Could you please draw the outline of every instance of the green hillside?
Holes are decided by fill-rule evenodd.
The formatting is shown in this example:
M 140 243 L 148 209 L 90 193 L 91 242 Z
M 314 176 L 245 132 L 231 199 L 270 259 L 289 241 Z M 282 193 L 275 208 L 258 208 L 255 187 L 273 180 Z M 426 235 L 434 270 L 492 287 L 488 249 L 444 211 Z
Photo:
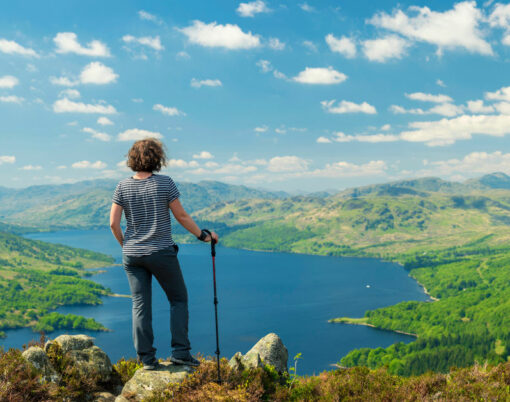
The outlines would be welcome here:
M 93 320 L 73 315 L 63 315 L 50 311 L 60 306 L 75 304 L 102 304 L 101 295 L 111 294 L 108 289 L 82 277 L 90 274 L 85 269 L 99 267 L 114 263 L 112 258 L 99 253 L 27 239 L 10 233 L 0 232 L 0 334 L 6 329 L 24 327 L 31 327 L 36 331 L 50 332 L 55 329 L 66 328 L 104 330 L 103 326 Z
M 462 367 L 472 365 L 475 361 L 497 363 L 505 361 L 510 357 L 510 232 L 510 191 L 505 189 L 465 190 L 467 194 L 452 193 L 443 183 L 434 191 L 427 191 L 413 182 L 408 188 L 402 184 L 375 186 L 363 196 L 349 197 L 342 193 L 323 199 L 308 197 L 295 197 L 283 200 L 248 200 L 219 204 L 195 213 L 196 219 L 228 225 L 228 229 L 222 237 L 222 243 L 227 246 L 254 249 L 341 256 L 366 256 L 377 257 L 401 263 L 428 291 L 431 296 L 439 300 L 432 302 L 405 302 L 398 305 L 367 312 L 363 318 L 342 317 L 331 322 L 369 325 L 384 329 L 416 334 L 418 339 L 408 345 L 401 343 L 386 348 L 355 350 L 342 359 L 342 364 L 347 366 L 364 365 L 374 369 L 386 365 L 393 374 L 420 374 L 429 370 L 446 372 L 452 366 Z
M 33 186 L 21 189 L 0 188 L 0 222 L 32 227 L 40 230 L 77 228 L 86 229 L 104 227 L 108 225 L 109 214 L 111 205 L 111 198 L 118 180 L 95 180 L 79 182 L 72 184 Z M 282 192 L 271 192 L 259 190 L 237 185 L 233 185 L 212 181 L 203 181 L 199 183 L 176 183 L 180 191 L 183 205 L 190 213 L 220 201 L 231 201 L 249 198 L 257 198 L 272 199 L 287 196 Z

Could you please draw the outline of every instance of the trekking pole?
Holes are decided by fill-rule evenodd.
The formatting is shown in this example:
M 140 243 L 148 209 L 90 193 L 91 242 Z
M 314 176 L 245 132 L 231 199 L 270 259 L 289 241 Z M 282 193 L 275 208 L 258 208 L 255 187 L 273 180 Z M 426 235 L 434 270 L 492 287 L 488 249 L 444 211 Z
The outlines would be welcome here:
M 214 299 L 215 315 L 216 337 L 216 349 L 215 353 L 217 357 L 217 374 L 218 376 L 217 383 L 221 385 L 220 362 L 219 336 L 218 329 L 218 314 L 217 307 L 218 303 L 217 294 L 216 282 L 215 265 L 215 259 L 216 253 L 215 248 L 216 240 L 213 239 L 210 231 L 203 229 L 211 238 L 211 250 L 213 273 Z

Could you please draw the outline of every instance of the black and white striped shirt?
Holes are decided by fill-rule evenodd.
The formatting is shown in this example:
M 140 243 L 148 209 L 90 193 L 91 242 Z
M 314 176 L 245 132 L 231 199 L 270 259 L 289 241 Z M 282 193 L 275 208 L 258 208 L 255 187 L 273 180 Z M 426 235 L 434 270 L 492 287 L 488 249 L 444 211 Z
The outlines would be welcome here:
M 123 207 L 127 225 L 124 235 L 123 254 L 130 256 L 137 256 L 148 255 L 175 244 L 171 234 L 171 224 L 169 208 L 169 204 L 181 195 L 170 176 L 153 174 L 145 179 L 135 179 L 131 177 L 121 180 L 114 191 L 112 201 Z

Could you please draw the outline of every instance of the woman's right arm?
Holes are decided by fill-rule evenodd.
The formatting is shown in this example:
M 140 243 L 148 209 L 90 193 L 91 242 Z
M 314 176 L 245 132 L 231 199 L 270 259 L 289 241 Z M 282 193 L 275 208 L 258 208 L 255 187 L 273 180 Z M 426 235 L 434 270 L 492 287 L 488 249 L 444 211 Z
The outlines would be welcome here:
M 170 202 L 169 206 L 174 216 L 179 223 L 192 234 L 197 237 L 199 237 L 201 233 L 201 230 L 188 213 L 184 209 L 178 198 Z M 212 238 L 218 243 L 218 236 L 215 232 L 211 231 Z M 207 236 L 205 240 L 207 242 L 211 241 L 211 237 Z

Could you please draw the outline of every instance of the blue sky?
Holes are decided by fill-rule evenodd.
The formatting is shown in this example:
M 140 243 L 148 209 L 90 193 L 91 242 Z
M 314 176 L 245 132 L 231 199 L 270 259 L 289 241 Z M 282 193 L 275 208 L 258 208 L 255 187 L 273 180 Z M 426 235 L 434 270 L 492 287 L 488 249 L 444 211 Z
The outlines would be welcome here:
M 9 187 L 68 182 L 101 177 L 122 178 L 129 174 L 122 162 L 133 140 L 149 135 L 161 138 L 167 148 L 171 164 L 162 172 L 182 181 L 216 180 L 284 191 L 312 191 L 343 188 L 398 179 L 433 175 L 458 181 L 496 171 L 510 172 L 510 83 L 508 71 L 510 48 L 510 4 L 490 1 L 482 2 L 298 1 L 187 1 L 93 1 L 11 2 L 4 4 L 0 19 L 0 185 Z

